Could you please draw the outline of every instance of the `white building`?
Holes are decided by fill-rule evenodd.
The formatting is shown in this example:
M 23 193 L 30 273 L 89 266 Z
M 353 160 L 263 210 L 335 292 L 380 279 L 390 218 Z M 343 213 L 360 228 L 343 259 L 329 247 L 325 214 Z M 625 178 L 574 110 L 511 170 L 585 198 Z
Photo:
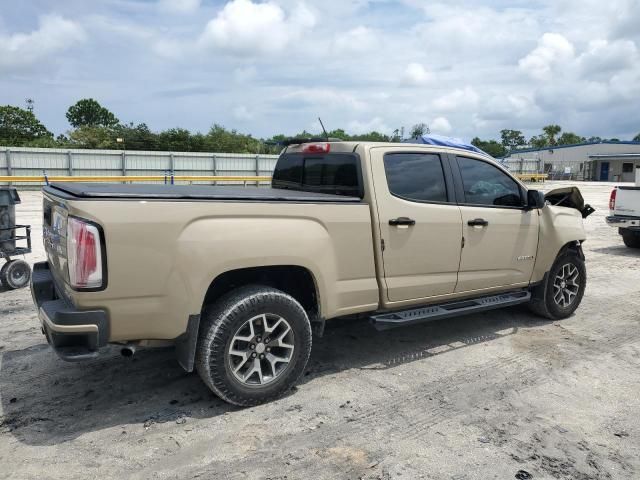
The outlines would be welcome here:
M 596 143 L 587 143 L 549 147 L 538 149 L 525 149 L 513 151 L 505 158 L 505 162 L 513 172 L 530 172 L 534 171 L 547 173 L 551 179 L 568 179 L 625 182 L 635 182 L 636 175 L 640 176 L 640 142 L 620 141 L 603 141 Z

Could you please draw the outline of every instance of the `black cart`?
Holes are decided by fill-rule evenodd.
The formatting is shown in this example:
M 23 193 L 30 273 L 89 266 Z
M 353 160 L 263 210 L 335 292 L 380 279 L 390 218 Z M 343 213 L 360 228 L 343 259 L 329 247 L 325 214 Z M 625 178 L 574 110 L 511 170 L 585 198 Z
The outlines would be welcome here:
M 28 263 L 22 259 L 13 259 L 11 257 L 22 256 L 31 252 L 31 225 L 17 225 L 15 218 L 15 205 L 20 203 L 20 198 L 15 187 L 0 187 L 0 258 L 4 259 L 6 263 L 0 269 L 0 283 L 7 289 L 15 289 L 24 287 L 28 285 L 31 277 L 31 269 Z

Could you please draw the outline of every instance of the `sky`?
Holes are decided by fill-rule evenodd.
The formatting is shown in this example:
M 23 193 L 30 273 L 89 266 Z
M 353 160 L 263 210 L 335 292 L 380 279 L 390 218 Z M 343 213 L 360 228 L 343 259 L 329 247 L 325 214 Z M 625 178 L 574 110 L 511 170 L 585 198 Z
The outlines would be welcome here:
M 419 0 L 325 0 L 319 1 L 259 0 L 0 0 L 0 105 L 24 106 L 26 97 L 35 99 L 35 113 L 56 135 L 69 129 L 64 112 L 80 98 L 95 98 L 124 122 L 146 123 L 153 131 L 176 127 L 205 132 L 215 123 L 263 138 L 281 133 L 293 134 L 305 129 L 317 132 L 319 115 L 328 129 L 341 128 L 356 134 L 376 130 L 386 133 L 424 121 L 433 132 L 463 138 L 499 138 L 500 129 L 519 129 L 529 137 L 552 122 L 581 135 L 630 139 L 640 131 L 640 0 L 522 0 L 502 1 L 453 0 L 446 2 Z

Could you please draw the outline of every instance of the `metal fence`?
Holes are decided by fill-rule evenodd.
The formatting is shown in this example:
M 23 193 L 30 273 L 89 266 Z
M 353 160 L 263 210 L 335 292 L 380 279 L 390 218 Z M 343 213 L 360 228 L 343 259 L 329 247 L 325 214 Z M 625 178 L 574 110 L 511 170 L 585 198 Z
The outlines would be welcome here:
M 172 172 L 177 176 L 271 176 L 277 160 L 277 155 L 251 154 L 136 151 L 112 150 L 56 149 L 13 147 L 0 147 L 0 176 L 39 176 L 44 174 L 50 176 L 138 176 L 163 175 L 167 172 Z
M 59 176 L 162 176 L 170 172 L 177 176 L 271 176 L 277 160 L 278 155 L 215 153 L 138 151 L 110 150 L 54 149 L 19 147 L 0 147 L 0 176 L 41 176 L 45 174 L 50 177 Z M 503 164 L 514 174 L 525 174 L 534 173 L 547 174 L 549 179 L 583 180 L 592 178 L 593 168 L 592 162 L 574 161 L 555 161 L 549 164 L 538 158 L 519 158 L 509 157 L 503 160 Z M 11 182 L 12 184 L 22 186 L 34 186 L 34 183 Z M 213 183 L 209 181 L 192 181 L 189 183 Z
M 507 158 L 503 160 L 503 164 L 514 174 L 528 174 L 532 173 L 547 174 L 547 178 L 551 180 L 580 180 L 591 179 L 592 175 L 592 162 L 587 162 L 578 160 L 574 161 L 561 161 L 545 162 L 541 159 L 527 158 Z

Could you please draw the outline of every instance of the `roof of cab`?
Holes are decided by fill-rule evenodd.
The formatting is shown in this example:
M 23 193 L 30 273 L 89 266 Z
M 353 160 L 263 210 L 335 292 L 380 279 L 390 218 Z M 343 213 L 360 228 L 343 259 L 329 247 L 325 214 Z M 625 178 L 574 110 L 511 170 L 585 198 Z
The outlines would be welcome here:
M 330 152 L 347 153 L 354 152 L 359 146 L 367 149 L 381 147 L 392 147 L 403 150 L 445 151 L 452 154 L 461 153 L 470 156 L 475 156 L 479 158 L 489 159 L 499 164 L 497 160 L 487 154 L 483 154 L 460 148 L 455 147 L 416 143 L 382 142 L 354 141 L 331 141 L 327 142 L 308 142 L 290 145 L 285 148 L 282 153 L 298 153 L 303 151 L 304 146 L 310 143 L 317 143 L 330 144 Z

